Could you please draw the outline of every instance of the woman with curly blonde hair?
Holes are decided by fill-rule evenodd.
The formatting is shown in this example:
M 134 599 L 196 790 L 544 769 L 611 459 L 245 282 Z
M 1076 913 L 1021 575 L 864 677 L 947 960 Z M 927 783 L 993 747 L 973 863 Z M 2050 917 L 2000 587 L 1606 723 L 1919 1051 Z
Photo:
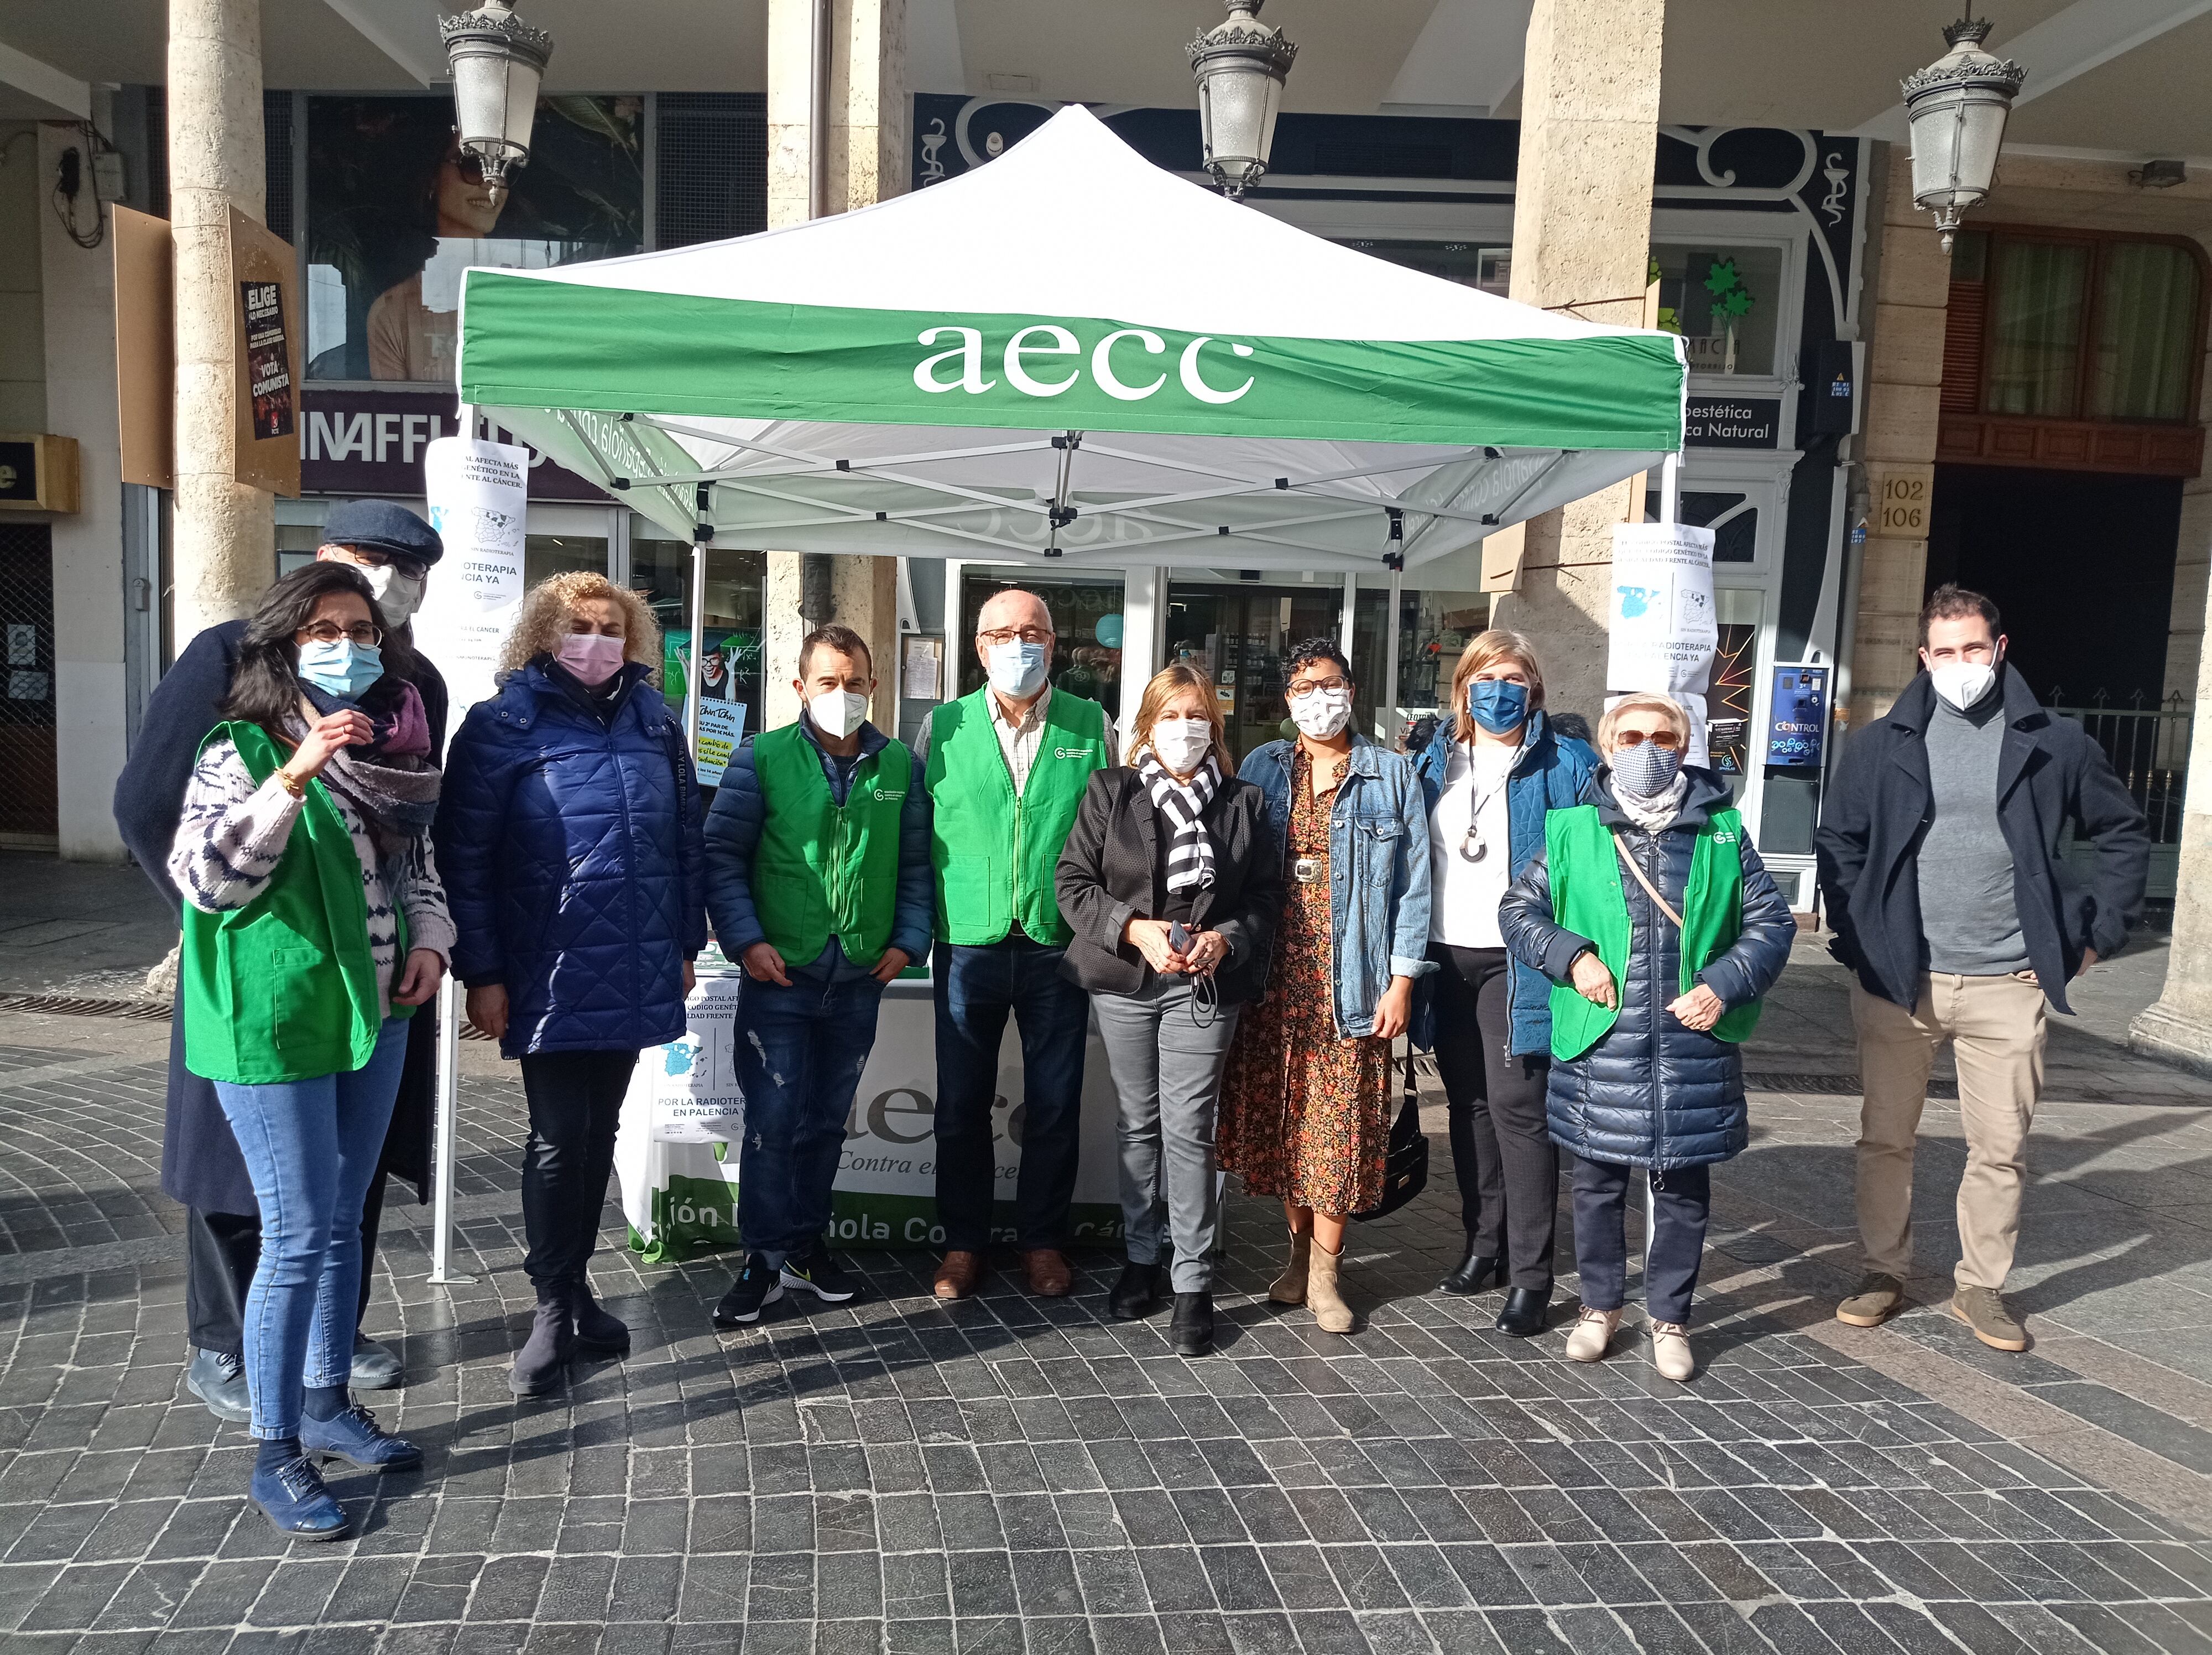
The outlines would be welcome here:
M 465 989 L 469 1019 L 520 1063 L 532 1124 L 522 1168 L 527 1270 L 538 1294 L 534 1325 L 509 1378 L 517 1396 L 555 1390 L 574 1349 L 625 1352 L 629 1329 L 595 1303 L 586 1279 L 610 1173 L 619 1110 L 639 1050 L 684 1037 L 693 959 L 706 942 L 701 798 L 681 732 L 651 680 L 661 650 L 659 630 L 641 597 L 591 572 L 570 572 L 542 581 L 527 593 L 500 659 L 497 693 L 471 708 L 450 750 L 434 842 L 453 891 L 454 970 Z

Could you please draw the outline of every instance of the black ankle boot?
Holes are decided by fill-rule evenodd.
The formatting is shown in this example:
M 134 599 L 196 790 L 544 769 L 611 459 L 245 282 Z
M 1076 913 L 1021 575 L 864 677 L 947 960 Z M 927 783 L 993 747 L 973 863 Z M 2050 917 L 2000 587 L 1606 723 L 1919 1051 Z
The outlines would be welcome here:
M 526 1398 L 544 1396 L 557 1391 L 575 1346 L 574 1314 L 568 1284 L 550 1284 L 539 1287 L 532 1326 L 524 1348 L 517 1356 L 509 1376 L 509 1389 L 515 1396 Z
M 627 1355 L 631 1346 L 629 1326 L 598 1305 L 586 1282 L 580 1280 L 569 1288 L 576 1342 L 580 1348 L 600 1354 Z
M 1160 1283 L 1161 1268 L 1157 1263 L 1148 1264 L 1128 1262 L 1109 1294 L 1109 1309 L 1115 1319 L 1127 1320 L 1142 1318 L 1156 1308 Z
M 1496 1278 L 1498 1285 L 1503 1285 L 1504 1275 L 1499 1257 L 1484 1252 L 1480 1243 L 1470 1237 L 1464 1256 L 1456 1267 L 1444 1277 L 1439 1285 L 1440 1290 L 1449 1294 L 1466 1296 L 1479 1293 Z
M 1176 1293 L 1170 1329 L 1170 1343 L 1177 1354 L 1188 1358 L 1205 1355 L 1212 1349 L 1214 1332 L 1214 1309 L 1210 1291 Z
M 1514 1288 L 1508 1293 L 1505 1303 L 1494 1324 L 1497 1330 L 1513 1336 L 1528 1338 L 1543 1332 L 1547 1325 L 1547 1311 L 1551 1296 L 1550 1287 L 1541 1290 Z

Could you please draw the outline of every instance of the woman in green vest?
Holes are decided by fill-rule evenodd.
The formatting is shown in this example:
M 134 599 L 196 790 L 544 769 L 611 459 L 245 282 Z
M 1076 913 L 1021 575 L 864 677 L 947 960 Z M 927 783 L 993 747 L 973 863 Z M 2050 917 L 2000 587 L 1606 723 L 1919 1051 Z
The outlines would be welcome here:
M 244 1360 L 258 1454 L 251 1494 L 278 1531 L 317 1540 L 338 1537 L 349 1519 L 322 1482 L 314 1461 L 331 1456 L 379 1471 L 420 1465 L 420 1450 L 382 1431 L 349 1395 L 363 1201 L 381 1153 L 405 1056 L 405 1019 L 434 995 L 453 946 L 453 929 L 428 838 L 441 781 L 404 640 L 378 627 L 368 581 L 351 565 L 317 561 L 271 587 L 244 635 L 222 723 L 204 741 L 187 788 L 167 870 L 185 900 L 180 964 L 185 1066 L 213 1083 L 250 1175 L 260 1210 L 262 1250 L 243 1316 Z
M 1551 979 L 1552 1064 L 1547 1092 L 1547 1126 L 1554 1141 L 1574 1153 L 1573 1208 L 1582 1307 L 1566 1347 L 1570 1358 L 1593 1362 L 1606 1354 L 1620 1317 L 1626 1287 L 1626 1204 L 1632 1183 L 1648 1185 L 1650 1224 L 1644 1278 L 1655 1366 L 1664 1378 L 1685 1382 L 1696 1368 L 1684 1327 L 1697 1281 L 1710 1205 L 1710 1165 L 1738 1154 L 1747 1142 L 1747 1116 L 1738 1047 L 1757 1023 L 1760 1001 L 1785 966 L 1796 926 L 1716 773 L 1681 764 L 1692 732 L 1686 710 L 1665 695 L 1633 694 L 1618 700 L 1601 721 L 1595 802 L 1547 813 L 1544 849 L 1505 894 L 1499 927 L 1516 958 Z

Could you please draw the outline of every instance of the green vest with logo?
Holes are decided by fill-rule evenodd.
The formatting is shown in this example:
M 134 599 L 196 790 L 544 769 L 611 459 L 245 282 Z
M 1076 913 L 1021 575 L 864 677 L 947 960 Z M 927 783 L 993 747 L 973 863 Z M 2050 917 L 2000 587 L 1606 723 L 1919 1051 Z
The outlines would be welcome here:
M 305 1080 L 360 1068 L 372 1057 L 381 1025 L 380 987 L 369 946 L 362 867 L 349 831 L 322 782 L 309 781 L 283 853 L 264 891 L 243 908 L 216 915 L 185 905 L 179 959 L 186 1068 L 213 1080 L 260 1085 Z M 257 786 L 264 783 L 287 757 L 264 731 L 252 723 L 233 721 L 218 726 L 202 745 L 202 751 L 225 737 L 233 741 Z M 405 918 L 396 913 L 401 958 L 408 952 Z M 394 1004 L 392 1016 L 410 1016 L 414 1008 Z
M 834 934 L 849 961 L 871 968 L 880 959 L 892 930 L 899 867 L 901 815 L 911 781 L 911 756 L 896 739 L 856 765 L 843 806 L 835 802 L 818 749 L 796 722 L 757 737 L 752 744 L 753 764 L 765 811 L 750 879 L 756 912 L 769 940 L 789 965 L 807 965 L 818 958 Z
M 1017 921 L 1026 935 L 1041 945 L 1059 946 L 1073 935 L 1060 912 L 1054 886 L 1056 865 L 1091 775 L 1108 767 L 1104 714 L 1099 704 L 1058 690 L 1050 694 L 1024 791 L 1018 798 L 994 723 L 988 686 L 933 710 L 925 781 L 932 800 L 938 936 L 957 946 L 988 946 L 1006 940 Z
M 1581 1056 L 1610 1030 L 1620 1016 L 1618 985 L 1625 983 L 1632 931 L 1624 882 L 1634 877 L 1622 867 L 1610 831 L 1601 823 L 1596 806 L 1586 805 L 1549 812 L 1546 820 L 1547 857 L 1555 922 L 1573 934 L 1591 940 L 1617 986 L 1614 1007 L 1595 1006 L 1570 985 L 1554 985 L 1550 996 L 1553 1056 L 1562 1062 Z M 1680 952 L 1680 993 L 1689 993 L 1699 970 L 1735 944 L 1741 932 L 1742 870 L 1739 843 L 1743 830 L 1739 812 L 1728 809 L 1714 812 L 1698 836 L 1680 910 L 1685 928 Z M 1759 1001 L 1727 1011 L 1710 1032 L 1718 1039 L 1738 1044 L 1750 1037 L 1759 1018 Z

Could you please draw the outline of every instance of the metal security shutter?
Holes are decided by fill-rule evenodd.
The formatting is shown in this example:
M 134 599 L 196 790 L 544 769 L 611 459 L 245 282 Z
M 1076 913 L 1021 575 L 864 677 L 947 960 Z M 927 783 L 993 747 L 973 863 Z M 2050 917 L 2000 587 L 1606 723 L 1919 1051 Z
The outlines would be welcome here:
M 50 840 L 58 831 L 53 586 L 51 532 L 47 525 L 0 524 L 0 772 L 8 781 L 0 789 L 0 844 L 22 845 Z
M 767 228 L 767 137 L 764 94 L 660 94 L 656 100 L 656 244 L 660 248 L 677 247 L 757 233 Z
M 294 98 L 290 92 L 264 91 L 263 96 L 264 126 L 264 155 L 266 192 L 264 219 L 269 228 L 285 240 L 294 240 L 294 154 L 293 134 Z

